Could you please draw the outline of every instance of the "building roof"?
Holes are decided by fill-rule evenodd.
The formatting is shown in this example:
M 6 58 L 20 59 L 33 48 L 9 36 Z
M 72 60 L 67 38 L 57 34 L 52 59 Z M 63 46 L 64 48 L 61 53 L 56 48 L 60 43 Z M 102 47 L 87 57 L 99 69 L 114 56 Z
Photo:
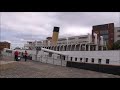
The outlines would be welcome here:
M 5 44 L 10 42 L 3 41 L 5 42 L 0 42 L 1 43 L 5 43 Z

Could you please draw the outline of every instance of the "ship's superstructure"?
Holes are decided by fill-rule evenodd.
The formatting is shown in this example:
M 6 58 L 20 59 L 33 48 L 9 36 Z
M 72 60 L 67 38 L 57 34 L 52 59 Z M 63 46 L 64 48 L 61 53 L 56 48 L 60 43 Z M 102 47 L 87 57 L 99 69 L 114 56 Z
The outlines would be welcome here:
M 94 41 L 92 41 L 92 35 L 88 33 L 89 34 L 85 35 L 73 36 L 69 37 L 65 38 L 67 37 L 63 38 L 58 38 L 59 33 L 59 29 L 57 27 L 57 31 L 56 28 L 54 28 L 53 32 L 53 36 L 51 37 L 46 38 L 46 40 L 38 41 L 31 42 L 27 42 L 24 47 L 30 49 L 42 48 L 40 47 L 44 48 L 57 51 L 94 51 L 106 49 L 106 46 L 103 41 L 103 37 L 101 36 L 99 41 L 96 33 L 94 33 L 94 37 L 95 37 Z

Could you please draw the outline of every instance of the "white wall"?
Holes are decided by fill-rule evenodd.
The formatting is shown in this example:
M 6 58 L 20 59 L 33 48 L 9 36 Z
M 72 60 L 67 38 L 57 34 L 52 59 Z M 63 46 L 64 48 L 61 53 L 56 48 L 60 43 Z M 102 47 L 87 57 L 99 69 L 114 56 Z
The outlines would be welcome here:
M 60 52 L 69 56 L 68 60 L 70 61 L 70 57 L 73 57 L 72 61 L 79 62 L 80 62 L 80 58 L 84 59 L 81 61 L 84 62 L 86 58 L 88 58 L 88 62 L 86 63 L 91 63 L 91 59 L 94 58 L 94 63 L 98 63 L 98 59 L 101 59 L 102 60 L 101 64 L 106 64 L 106 59 L 109 59 L 110 60 L 109 64 L 116 65 L 120 65 L 120 50 L 111 50 L 107 51 L 60 51 Z M 33 57 L 31 58 L 35 59 L 36 51 L 34 50 L 28 50 L 26 51 L 30 54 L 33 54 Z M 39 57 L 40 55 L 44 56 L 49 54 L 45 52 L 43 54 L 43 51 L 39 51 L 38 56 Z M 5 55 L 8 53 L 5 52 L 1 52 Z M 26 50 L 21 50 L 19 51 L 23 52 Z M 75 61 L 75 59 L 77 56 L 77 61 Z M 53 57 L 57 58 L 57 54 L 56 56 Z M 11 54 L 14 54 L 14 50 L 13 53 Z M 67 60 L 66 58 L 65 62 Z
M 116 65 L 120 65 L 120 51 L 118 50 L 119 51 L 115 50 L 114 51 L 112 50 L 108 51 L 59 51 L 62 52 L 64 54 L 65 54 L 69 55 L 68 60 L 69 61 L 70 61 L 70 57 L 73 57 L 72 61 L 79 62 L 80 62 L 80 58 L 82 58 L 82 62 L 85 62 L 86 58 L 88 58 L 88 62 L 86 63 L 92 63 L 91 60 L 93 57 L 94 59 L 94 63 L 98 63 L 98 59 L 99 59 L 103 60 L 101 62 L 101 64 L 106 64 L 106 59 L 107 59 L 111 60 L 109 62 L 109 64 Z M 45 52 L 44 53 L 40 51 L 38 54 L 39 55 L 44 55 L 42 56 L 47 55 L 49 54 Z M 75 61 L 75 59 L 77 56 L 77 61 Z M 54 57 L 57 59 L 57 58 L 55 55 Z M 66 57 L 66 59 L 65 62 L 67 59 Z
M 120 35 L 120 32 L 117 31 L 120 30 L 120 27 L 115 27 L 114 30 L 114 42 L 117 42 L 115 41 L 120 40 L 120 37 L 117 36 Z
M 80 58 L 83 58 L 84 61 L 86 57 L 87 59 L 88 57 L 88 63 L 91 63 L 91 59 L 94 58 L 94 63 L 98 63 L 98 59 L 102 59 L 101 65 L 102 64 L 106 64 L 106 59 L 109 59 L 110 60 L 109 64 L 118 65 L 120 65 L 120 51 L 71 51 L 73 52 L 67 51 L 60 51 L 64 53 L 64 54 L 68 54 L 69 56 L 69 61 L 71 56 L 72 58 L 73 56 L 73 60 L 71 61 L 75 61 L 76 56 L 77 57 L 77 61 L 75 62 L 80 62 Z

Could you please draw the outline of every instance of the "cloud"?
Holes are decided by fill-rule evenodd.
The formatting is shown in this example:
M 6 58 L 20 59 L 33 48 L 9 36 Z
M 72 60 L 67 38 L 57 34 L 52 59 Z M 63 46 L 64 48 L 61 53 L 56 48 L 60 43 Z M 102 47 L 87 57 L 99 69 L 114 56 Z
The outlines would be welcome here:
M 2 12 L 1 15 L 1 39 L 11 41 L 11 42 L 14 46 L 18 45 L 22 45 L 28 40 L 43 40 L 47 38 L 45 37 L 52 36 L 53 28 L 55 26 L 56 26 L 60 27 L 60 31 L 59 36 L 61 37 L 65 37 L 84 34 L 91 33 L 92 27 L 94 25 L 104 24 L 109 23 L 115 23 L 115 26 L 119 26 L 119 22 L 118 12 Z
M 96 25 L 110 23 L 112 22 L 115 23 L 116 26 L 118 26 L 118 23 L 119 19 L 118 18 L 120 17 L 118 12 L 62 12 L 64 13 L 60 13 L 60 16 L 59 14 L 58 18 L 61 22 L 61 23 L 71 26 L 69 25 L 76 26 L 82 26 L 86 27 Z

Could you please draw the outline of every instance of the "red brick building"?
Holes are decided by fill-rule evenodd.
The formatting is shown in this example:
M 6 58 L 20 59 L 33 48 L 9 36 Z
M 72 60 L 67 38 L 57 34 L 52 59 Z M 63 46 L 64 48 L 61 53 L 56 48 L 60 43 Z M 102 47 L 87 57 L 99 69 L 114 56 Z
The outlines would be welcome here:
M 114 23 L 107 23 L 109 24 L 96 25 L 92 27 L 92 39 L 94 42 L 94 37 L 93 33 L 96 33 L 98 36 L 98 40 L 100 40 L 100 36 L 103 36 L 104 42 L 106 42 L 106 43 L 108 47 L 109 50 L 112 46 L 114 42 Z
M 4 49 L 5 48 L 9 48 L 10 50 L 10 43 L 6 42 L 0 42 L 0 51 Z

